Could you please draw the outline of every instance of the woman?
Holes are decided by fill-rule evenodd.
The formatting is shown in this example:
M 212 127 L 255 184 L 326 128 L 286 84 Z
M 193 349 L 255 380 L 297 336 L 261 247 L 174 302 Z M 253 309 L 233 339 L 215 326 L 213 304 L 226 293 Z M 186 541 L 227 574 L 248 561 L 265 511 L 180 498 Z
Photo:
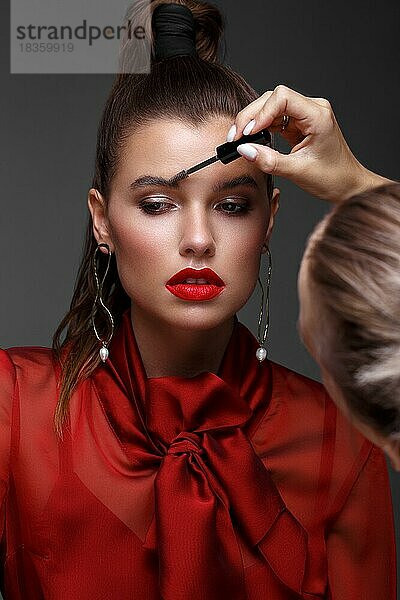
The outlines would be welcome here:
M 334 598 L 386 599 L 395 597 L 394 543 L 390 493 L 383 454 L 342 418 L 321 385 L 261 357 L 257 340 L 235 317 L 256 286 L 261 255 L 267 253 L 280 193 L 260 170 L 240 159 L 227 165 L 215 164 L 177 183 L 175 173 L 213 154 L 235 115 L 257 96 L 240 76 L 215 61 L 222 20 L 214 7 L 198 2 L 163 4 L 154 1 L 155 58 L 150 75 L 120 75 L 114 84 L 99 127 L 95 174 L 88 200 L 92 220 L 70 310 L 55 335 L 54 351 L 37 348 L 8 349 L 0 354 L 0 471 L 5 598 L 14 598 L 129 598 L 178 600 Z
M 319 364 L 324 385 L 338 406 L 360 431 L 388 454 L 395 469 L 400 471 L 400 396 L 400 185 L 369 171 L 358 162 L 346 144 L 328 100 L 307 98 L 283 85 L 272 91 L 268 91 L 240 112 L 228 134 L 230 140 L 238 137 L 242 131 L 251 132 L 280 123 L 284 114 L 291 118 L 282 133 L 293 147 L 291 153 L 285 156 L 272 149 L 247 144 L 239 147 L 239 152 L 265 172 L 284 175 L 311 193 L 334 202 L 336 206 L 315 229 L 309 239 L 299 273 L 299 296 L 301 305 L 299 327 L 304 343 Z

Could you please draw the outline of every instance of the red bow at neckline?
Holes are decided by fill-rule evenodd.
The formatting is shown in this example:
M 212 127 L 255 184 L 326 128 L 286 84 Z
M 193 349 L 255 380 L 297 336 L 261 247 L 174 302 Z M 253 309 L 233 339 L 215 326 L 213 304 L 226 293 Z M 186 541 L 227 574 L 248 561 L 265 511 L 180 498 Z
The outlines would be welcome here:
M 218 374 L 204 372 L 193 378 L 169 377 L 147 378 L 131 324 L 130 311 L 126 310 L 110 347 L 110 359 L 96 370 L 93 379 L 112 426 L 127 453 L 143 472 L 155 471 L 154 488 L 154 515 L 145 540 L 145 547 L 158 551 L 160 591 L 163 600 L 218 600 L 222 597 L 238 600 L 246 599 L 244 569 L 238 537 L 252 548 L 257 547 L 280 579 L 293 590 L 301 592 L 306 556 L 306 532 L 287 509 L 267 469 L 252 447 L 249 438 L 266 410 L 271 393 L 270 362 L 258 363 L 255 354 L 257 343 L 254 337 L 237 319 Z M 115 383 L 121 392 L 115 395 Z M 141 426 L 138 431 L 138 416 Z

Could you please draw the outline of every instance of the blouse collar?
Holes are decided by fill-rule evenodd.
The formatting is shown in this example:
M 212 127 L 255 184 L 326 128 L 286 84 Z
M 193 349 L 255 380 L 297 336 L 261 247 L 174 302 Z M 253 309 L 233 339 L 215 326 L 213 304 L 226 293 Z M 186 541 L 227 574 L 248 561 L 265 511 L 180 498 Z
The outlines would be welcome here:
M 270 473 L 254 450 L 250 441 L 252 432 L 267 411 L 272 389 L 271 365 L 268 360 L 260 364 L 256 358 L 257 341 L 247 328 L 236 320 L 218 374 L 204 372 L 192 378 L 170 377 L 147 378 L 134 334 L 129 309 L 124 314 L 110 346 L 110 358 L 94 372 L 92 379 L 110 424 L 124 450 L 135 466 L 132 489 L 137 508 L 148 524 L 143 546 L 158 553 L 160 590 L 164 600 L 183 600 L 189 596 L 186 587 L 189 581 L 193 600 L 220 600 L 221 591 L 233 600 L 244 600 L 246 596 L 243 556 L 240 548 L 244 543 L 250 552 L 258 550 L 276 574 L 291 589 L 301 592 L 306 560 L 306 535 L 301 525 L 288 510 L 275 485 Z

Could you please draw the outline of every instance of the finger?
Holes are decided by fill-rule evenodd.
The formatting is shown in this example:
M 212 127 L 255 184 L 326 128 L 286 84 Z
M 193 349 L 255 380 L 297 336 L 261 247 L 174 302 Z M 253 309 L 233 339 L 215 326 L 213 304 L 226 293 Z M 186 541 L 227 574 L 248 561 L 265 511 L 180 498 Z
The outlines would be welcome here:
M 259 110 L 259 112 L 252 117 L 255 121 L 253 129 L 253 134 L 264 128 L 276 127 L 278 123 L 282 121 L 283 115 L 288 115 L 291 119 L 295 121 L 296 128 L 304 135 L 312 132 L 312 128 L 317 121 L 321 114 L 321 105 L 314 101 L 285 86 L 280 85 L 270 94 Z M 243 123 L 241 119 L 235 122 L 237 129 L 237 138 L 242 130 Z
M 274 119 L 272 123 L 268 126 L 268 130 L 272 133 L 279 133 L 286 138 L 293 138 L 298 141 L 294 142 L 297 143 L 302 136 L 299 136 L 299 129 L 294 118 L 290 119 L 283 132 L 282 129 L 283 119 L 283 115 L 278 116 L 280 117 Z M 331 112 L 332 108 L 330 102 L 325 98 L 303 97 L 306 99 L 312 101 L 319 107 L 327 109 Z M 255 125 L 255 120 L 253 117 L 254 125 L 253 129 L 256 134 Z
M 282 176 L 291 179 L 295 179 L 301 170 L 302 166 L 302 161 L 294 154 L 285 155 L 269 147 L 257 144 L 246 143 L 238 146 L 237 150 L 243 157 L 251 162 L 264 172 L 269 174 Z
M 277 119 L 281 118 L 285 115 L 289 116 L 303 134 L 307 134 L 307 129 L 320 116 L 320 107 L 312 100 L 284 86 L 278 86 L 261 109 L 255 119 L 255 124 L 254 131 L 267 127 Z
M 227 140 L 229 141 L 233 141 L 233 139 L 237 139 L 242 136 L 243 130 L 248 124 L 259 112 L 262 107 L 273 92 L 272 90 L 265 92 L 258 98 L 252 102 L 243 109 L 237 115 L 234 123 L 235 127 L 235 137 L 232 139 Z
M 311 97 L 310 99 L 320 106 L 329 110 L 332 110 L 332 106 L 330 102 L 326 99 L 325 98 Z

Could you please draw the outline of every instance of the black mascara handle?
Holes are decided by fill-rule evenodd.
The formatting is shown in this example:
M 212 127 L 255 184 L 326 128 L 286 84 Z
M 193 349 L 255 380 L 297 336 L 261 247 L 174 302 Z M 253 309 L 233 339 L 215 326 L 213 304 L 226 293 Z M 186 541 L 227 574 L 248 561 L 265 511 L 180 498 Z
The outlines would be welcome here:
M 242 157 L 237 150 L 238 146 L 245 143 L 253 143 L 271 146 L 271 133 L 266 129 L 256 133 L 243 136 L 237 140 L 232 142 L 228 142 L 217 147 L 216 150 L 216 156 L 223 164 L 227 164 L 238 158 Z

